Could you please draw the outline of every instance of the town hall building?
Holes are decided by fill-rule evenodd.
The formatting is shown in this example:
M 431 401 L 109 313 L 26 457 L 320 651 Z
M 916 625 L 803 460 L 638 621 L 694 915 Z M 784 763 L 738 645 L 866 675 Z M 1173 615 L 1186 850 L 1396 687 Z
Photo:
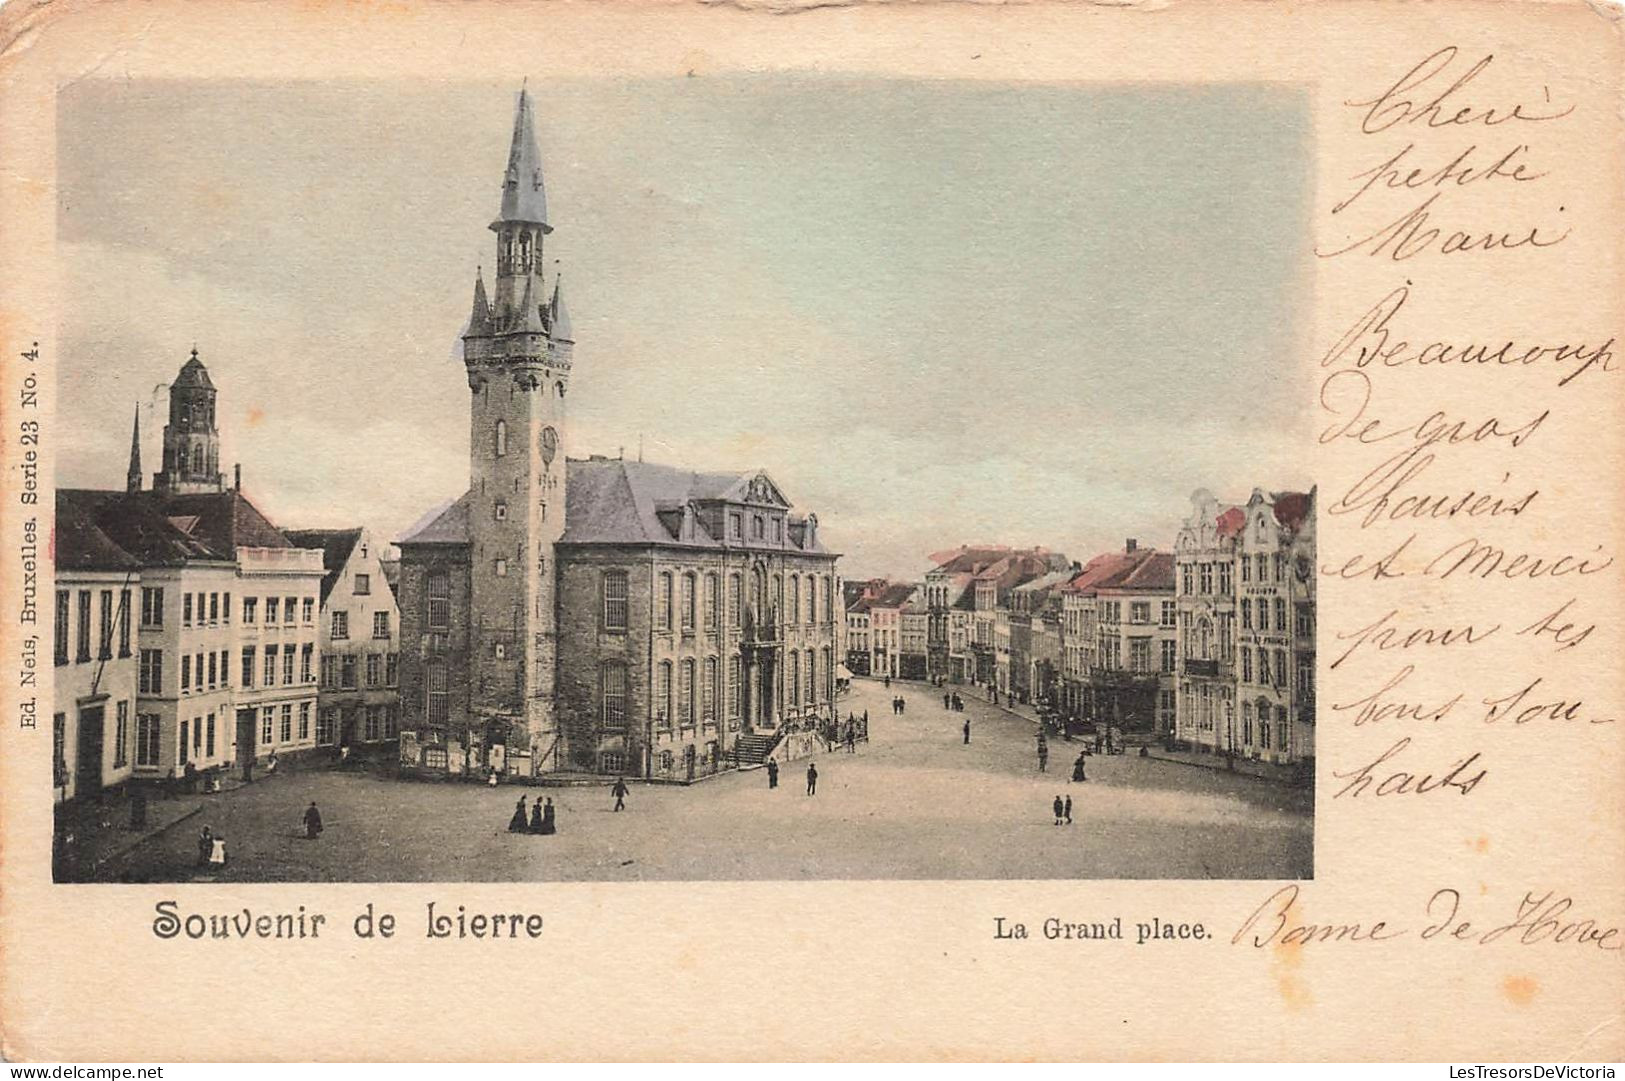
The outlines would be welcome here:
M 401 631 L 401 760 L 404 768 L 453 773 L 488 770 L 526 776 L 568 771 L 691 779 L 749 751 L 757 757 L 785 732 L 832 721 L 841 592 L 833 554 L 820 541 L 817 516 L 799 512 L 764 471 L 705 472 L 603 456 L 568 458 L 567 400 L 573 367 L 574 335 L 558 278 L 545 282 L 543 251 L 549 224 L 530 96 L 521 89 L 496 221 L 496 275 L 490 293 L 479 275 L 462 351 L 470 395 L 470 489 L 450 506 L 432 513 L 402 539 L 398 597 Z

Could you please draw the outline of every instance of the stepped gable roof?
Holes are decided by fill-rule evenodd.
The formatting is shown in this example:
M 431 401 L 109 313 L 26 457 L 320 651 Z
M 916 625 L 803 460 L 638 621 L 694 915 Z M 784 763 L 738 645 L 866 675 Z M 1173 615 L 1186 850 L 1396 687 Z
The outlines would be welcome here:
M 285 536 L 237 489 L 221 492 L 155 496 L 166 516 L 173 519 L 195 518 L 186 531 L 188 535 L 201 540 L 211 548 L 228 553 L 233 559 L 237 547 L 266 548 L 293 548 Z
M 305 549 L 322 548 L 325 574 L 321 584 L 320 597 L 324 604 L 343 569 L 361 538 L 362 530 L 358 527 L 347 529 L 284 530 L 284 534 L 295 547 Z
M 560 544 L 654 544 L 721 549 L 722 542 L 710 534 L 696 515 L 688 519 L 692 534 L 683 537 L 684 505 L 717 500 L 782 501 L 782 496 L 761 471 L 733 472 L 699 472 L 653 463 L 595 457 L 585 460 L 571 459 L 566 462 L 566 526 Z M 810 543 L 804 528 L 787 532 L 787 548 L 801 552 L 827 553 L 813 529 Z
M 178 528 L 164 512 L 162 505 L 148 493 L 76 489 L 59 489 L 56 548 L 60 565 L 81 569 L 129 569 L 133 566 L 176 567 L 192 561 L 232 562 L 236 556 L 233 549 L 211 544 L 206 536 L 192 535 Z
M 140 569 L 142 563 L 117 544 L 101 527 L 98 518 L 102 503 L 114 493 L 85 490 L 59 489 L 56 494 L 56 508 L 53 557 L 58 571 L 104 571 L 129 572 Z
M 1312 502 L 1310 493 L 1288 491 L 1272 493 L 1273 509 L 1277 522 L 1287 529 L 1295 530 L 1300 527 L 1311 510 Z
M 472 494 L 471 489 L 455 500 L 438 506 L 430 511 L 411 526 L 397 543 L 401 545 L 465 545 L 469 543 L 469 510 Z

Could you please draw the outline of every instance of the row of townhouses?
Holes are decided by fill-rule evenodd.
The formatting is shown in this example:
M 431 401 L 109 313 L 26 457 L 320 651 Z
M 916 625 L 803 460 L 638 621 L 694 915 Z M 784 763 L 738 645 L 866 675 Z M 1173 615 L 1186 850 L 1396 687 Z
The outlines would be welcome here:
M 972 545 L 930 555 L 933 567 L 919 584 L 877 580 L 846 583 L 845 658 L 851 674 L 981 685 L 1008 701 L 1042 706 L 1064 720 L 1157 737 L 1196 749 L 1284 764 L 1313 760 L 1315 695 L 1314 493 L 1255 491 L 1244 502 L 1222 502 L 1206 491 L 1197 491 L 1171 551 L 1144 547 L 1131 538 L 1121 550 L 1099 554 L 1080 565 L 1048 550 Z
M 287 532 L 273 525 L 242 492 L 240 470 L 229 486 L 220 470 L 215 386 L 195 349 L 170 387 L 162 467 L 144 487 L 138 412 L 124 490 L 59 489 L 56 496 L 55 555 L 53 781 L 58 802 L 93 795 L 134 780 L 167 781 L 287 754 L 391 739 L 398 724 L 396 608 L 380 550 L 364 530 Z

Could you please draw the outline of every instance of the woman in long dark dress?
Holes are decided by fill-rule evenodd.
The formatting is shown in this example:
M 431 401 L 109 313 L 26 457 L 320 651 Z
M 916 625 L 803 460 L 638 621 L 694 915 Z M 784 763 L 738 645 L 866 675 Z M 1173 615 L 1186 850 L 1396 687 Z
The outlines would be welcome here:
M 533 834 L 539 834 L 543 832 L 543 806 L 540 798 L 533 803 L 529 827 L 529 831 Z
M 1082 782 L 1086 781 L 1085 770 L 1085 756 L 1081 751 L 1074 764 L 1072 774 L 1072 780 L 1076 782 Z
M 547 798 L 542 809 L 542 817 L 539 832 L 545 835 L 556 834 L 555 809 L 551 799 Z
M 508 831 L 519 833 L 525 832 L 527 825 L 526 799 L 522 795 L 517 802 L 515 810 L 508 826 Z

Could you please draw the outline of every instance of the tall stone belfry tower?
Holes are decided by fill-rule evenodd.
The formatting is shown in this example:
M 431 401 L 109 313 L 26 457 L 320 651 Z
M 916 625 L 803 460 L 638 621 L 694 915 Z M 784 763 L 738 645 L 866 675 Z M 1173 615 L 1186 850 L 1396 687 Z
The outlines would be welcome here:
M 174 495 L 222 492 L 225 486 L 219 468 L 219 433 L 215 424 L 216 390 L 195 348 L 171 385 L 169 418 L 163 432 L 163 464 L 161 472 L 154 475 L 154 491 Z
M 528 745 L 537 769 L 548 770 L 567 760 L 554 711 L 557 642 L 554 546 L 563 532 L 565 516 L 565 399 L 571 370 L 572 334 L 558 281 L 549 293 L 544 276 L 544 238 L 551 233 L 529 94 L 520 90 L 498 216 L 490 225 L 497 241 L 495 287 L 488 298 L 482 274 L 477 276 L 470 322 L 462 343 L 471 396 L 469 525 L 470 559 L 470 727 L 515 750 Z

